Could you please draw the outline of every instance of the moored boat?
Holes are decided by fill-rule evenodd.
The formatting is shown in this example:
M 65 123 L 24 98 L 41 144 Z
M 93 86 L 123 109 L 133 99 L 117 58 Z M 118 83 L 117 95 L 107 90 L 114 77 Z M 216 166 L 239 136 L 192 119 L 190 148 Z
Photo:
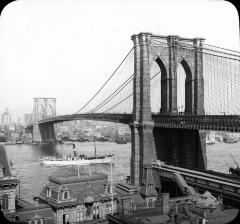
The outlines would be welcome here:
M 207 134 L 206 143 L 207 145 L 211 145 L 215 144 L 215 135 L 209 134 L 208 136 Z
M 233 136 L 234 135 L 230 135 L 226 133 L 225 134 L 223 137 L 223 142 L 228 143 L 237 143 L 238 139 Z
M 206 142 L 207 145 L 211 145 L 215 144 L 215 139 L 207 139 Z
M 118 138 L 114 141 L 118 144 L 127 144 L 127 142 L 125 138 Z
M 238 164 L 234 158 L 233 155 L 231 155 L 235 164 L 236 164 L 236 168 L 230 167 L 228 164 L 229 168 L 229 174 L 236 178 L 239 178 L 240 180 L 240 168 Z

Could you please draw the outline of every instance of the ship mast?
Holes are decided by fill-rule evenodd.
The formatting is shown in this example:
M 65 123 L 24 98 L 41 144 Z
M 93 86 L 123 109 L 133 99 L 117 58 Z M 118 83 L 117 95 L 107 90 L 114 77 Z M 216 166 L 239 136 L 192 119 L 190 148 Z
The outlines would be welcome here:
M 96 149 L 95 138 L 95 134 L 94 136 L 94 143 L 95 155 L 95 159 L 97 156 Z
M 80 178 L 80 176 L 79 165 L 78 166 L 78 178 Z
M 236 164 L 237 168 L 239 168 L 238 164 L 234 158 L 232 154 L 231 155 L 232 157 L 235 164 Z
M 112 156 L 111 159 L 111 189 L 110 187 L 111 191 L 110 194 L 111 192 L 111 206 L 112 210 L 111 208 L 111 214 L 113 214 L 113 175 L 112 160 Z

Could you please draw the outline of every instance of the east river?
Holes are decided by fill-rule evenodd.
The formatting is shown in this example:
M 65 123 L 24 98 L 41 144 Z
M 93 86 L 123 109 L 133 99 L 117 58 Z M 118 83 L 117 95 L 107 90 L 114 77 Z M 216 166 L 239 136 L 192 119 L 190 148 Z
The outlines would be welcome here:
M 78 170 L 77 166 L 48 166 L 40 164 L 38 160 L 38 155 L 42 156 L 45 155 L 55 155 L 58 153 L 64 153 L 69 154 L 73 152 L 73 146 L 70 144 L 64 143 L 66 144 L 48 145 L 50 144 L 32 145 L 23 144 L 19 145 L 6 145 L 7 154 L 12 163 L 12 175 L 17 176 L 20 180 L 20 186 L 17 190 L 21 197 L 31 202 L 34 195 L 38 195 L 42 188 L 48 181 L 48 176 L 59 175 L 78 175 Z M 240 143 L 229 144 L 221 142 L 217 142 L 213 145 L 207 145 L 207 155 L 208 169 L 228 173 L 229 166 L 236 167 L 232 157 L 233 156 L 240 166 Z M 116 161 L 113 167 L 114 182 L 119 181 L 124 179 L 130 172 L 131 143 L 125 144 L 117 144 L 113 142 L 96 142 L 97 152 L 99 154 L 114 154 L 116 158 Z M 99 165 L 81 166 L 79 170 L 81 175 L 91 172 L 93 173 L 100 172 L 110 175 L 110 165 Z M 78 142 L 75 143 L 77 152 L 81 154 L 94 155 L 94 146 L 92 142 L 86 142 L 82 143 Z

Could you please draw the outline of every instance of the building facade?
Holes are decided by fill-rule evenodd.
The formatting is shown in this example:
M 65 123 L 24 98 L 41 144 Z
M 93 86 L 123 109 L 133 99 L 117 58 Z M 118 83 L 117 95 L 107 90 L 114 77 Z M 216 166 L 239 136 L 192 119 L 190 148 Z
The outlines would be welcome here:
M 11 115 L 7 107 L 6 107 L 2 115 L 2 125 L 5 126 L 9 126 L 11 123 Z
M 93 223 L 94 219 L 98 223 L 108 223 L 105 217 L 107 214 L 116 212 L 117 208 L 117 201 L 115 195 L 112 194 L 112 189 L 108 182 L 108 176 L 103 174 L 97 175 L 90 175 L 78 177 L 79 176 L 57 177 L 49 177 L 49 183 L 45 186 L 43 188 L 39 196 L 36 196 L 34 199 L 39 201 L 40 204 L 46 204 L 51 206 L 58 224 L 79 223 L 85 223 L 89 222 Z
M 8 160 L 7 159 L 7 155 L 5 149 L 1 144 L 0 146 L 0 203 L 2 208 L 2 212 L 5 214 L 14 213 L 16 210 L 15 204 L 16 194 L 16 187 L 18 183 L 18 182 L 17 178 L 11 175 L 10 165 Z

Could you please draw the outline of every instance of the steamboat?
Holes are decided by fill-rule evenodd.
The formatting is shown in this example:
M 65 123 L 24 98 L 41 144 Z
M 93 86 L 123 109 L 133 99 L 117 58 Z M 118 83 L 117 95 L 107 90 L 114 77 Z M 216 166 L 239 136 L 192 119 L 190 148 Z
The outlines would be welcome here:
M 81 165 L 100 164 L 107 164 L 114 163 L 115 161 L 115 159 L 114 154 L 104 155 L 97 155 L 96 150 L 96 145 L 95 148 L 95 154 L 94 156 L 90 156 L 81 154 L 79 155 L 76 150 L 75 145 L 74 143 L 73 146 L 73 154 L 66 155 L 64 153 L 58 157 L 52 156 L 45 157 L 41 158 L 39 156 L 39 160 L 42 164 L 49 165 L 58 165 L 62 166 L 77 165 Z

